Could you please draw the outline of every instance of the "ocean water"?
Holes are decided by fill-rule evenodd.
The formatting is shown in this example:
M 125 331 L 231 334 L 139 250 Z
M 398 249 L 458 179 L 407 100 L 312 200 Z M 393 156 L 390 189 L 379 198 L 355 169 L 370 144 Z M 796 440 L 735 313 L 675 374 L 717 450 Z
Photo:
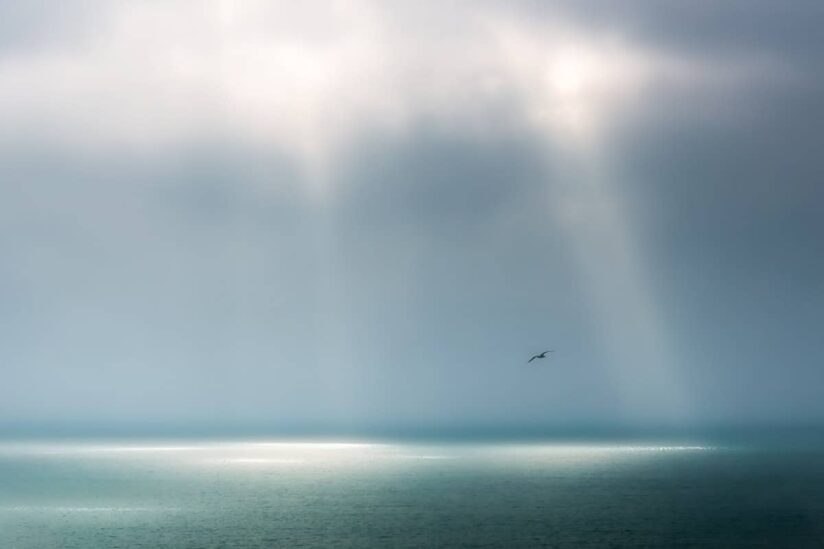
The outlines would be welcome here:
M 230 547 L 378 547 L 724 547 L 824 547 L 824 450 L 813 448 L 786 448 L 774 445 L 681 445 L 669 443 L 461 443 L 447 444 L 244 441 L 118 441 L 114 440 L 50 441 L 0 441 L 0 548 Z

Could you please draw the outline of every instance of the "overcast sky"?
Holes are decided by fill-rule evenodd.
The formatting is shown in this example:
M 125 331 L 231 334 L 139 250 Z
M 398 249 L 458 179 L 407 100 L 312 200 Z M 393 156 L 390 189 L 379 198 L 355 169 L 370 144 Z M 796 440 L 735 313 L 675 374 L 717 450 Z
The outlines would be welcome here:
M 376 427 L 549 426 L 824 421 L 824 35 L 822 2 L 650 2 L 186 1 L 0 1 L 0 422 L 190 422 L 363 429 Z M 529 355 L 553 347 L 553 359 L 525 364 Z

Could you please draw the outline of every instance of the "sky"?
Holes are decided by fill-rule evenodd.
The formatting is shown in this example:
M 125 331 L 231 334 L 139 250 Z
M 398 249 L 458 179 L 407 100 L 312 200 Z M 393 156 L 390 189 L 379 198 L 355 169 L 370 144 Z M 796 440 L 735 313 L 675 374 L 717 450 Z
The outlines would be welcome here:
M 814 423 L 824 421 L 824 346 L 824 154 L 824 6 L 819 2 L 709 2 L 369 1 L 0 1 L 0 423 L 266 425 L 274 429 L 438 429 Z M 525 364 L 531 354 L 554 348 L 551 359 Z

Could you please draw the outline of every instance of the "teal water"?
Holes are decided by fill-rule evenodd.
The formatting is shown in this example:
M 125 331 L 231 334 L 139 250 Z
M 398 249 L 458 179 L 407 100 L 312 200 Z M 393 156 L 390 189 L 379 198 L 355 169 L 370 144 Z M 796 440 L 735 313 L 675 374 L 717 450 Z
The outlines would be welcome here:
M 824 453 L 819 449 L 624 443 L 434 444 L 176 441 L 94 441 L 78 442 L 0 442 L 0 548 L 247 547 L 824 547 Z

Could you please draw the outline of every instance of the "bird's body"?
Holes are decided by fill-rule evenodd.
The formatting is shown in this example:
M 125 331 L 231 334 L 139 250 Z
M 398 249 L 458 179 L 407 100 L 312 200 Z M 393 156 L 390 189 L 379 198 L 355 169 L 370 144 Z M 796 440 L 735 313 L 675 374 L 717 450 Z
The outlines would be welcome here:
M 537 354 L 533 356 L 529 359 L 527 363 L 530 363 L 537 358 L 537 359 L 541 359 L 546 358 L 547 353 L 555 352 L 552 350 L 548 350 L 538 354 Z

